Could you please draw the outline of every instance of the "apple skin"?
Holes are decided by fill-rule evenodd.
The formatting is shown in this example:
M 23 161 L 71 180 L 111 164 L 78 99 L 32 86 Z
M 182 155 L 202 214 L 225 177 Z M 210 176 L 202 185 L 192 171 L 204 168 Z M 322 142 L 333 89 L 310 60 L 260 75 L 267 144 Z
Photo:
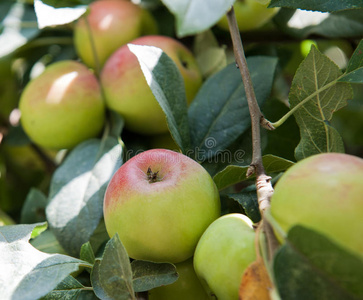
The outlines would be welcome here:
M 109 108 L 121 114 L 125 120 L 125 126 L 130 130 L 142 134 L 157 134 L 169 132 L 168 131 L 165 115 L 151 91 L 143 74 L 136 56 L 130 50 L 126 44 L 116 51 L 107 61 L 101 73 L 101 82 L 105 94 L 106 104 Z M 163 50 L 176 64 L 184 80 L 187 101 L 188 105 L 193 99 L 202 84 L 202 76 L 192 53 L 180 42 L 170 37 L 154 35 L 137 38 L 130 43 L 132 44 L 154 46 Z
M 266 4 L 263 4 L 255 0 L 237 0 L 234 4 L 234 10 L 239 29 L 241 31 L 248 31 L 258 29 L 264 25 L 277 14 L 280 8 L 267 8 L 270 1 L 266 1 Z M 228 21 L 226 16 L 223 16 L 217 24 L 217 26 L 225 30 L 229 30 Z
M 103 101 L 99 84 L 94 74 L 84 65 L 75 61 L 66 60 L 58 62 L 48 66 L 43 73 L 28 83 L 24 91 L 21 96 L 19 106 L 21 113 L 21 123 L 25 131 L 33 142 L 45 148 L 54 149 L 72 148 L 82 141 L 94 137 L 99 134 L 103 126 L 105 118 L 105 106 Z
M 276 184 L 274 193 L 271 199 L 271 215 L 286 233 L 294 225 L 301 225 L 323 234 L 337 244 L 350 251 L 363 257 L 363 241 L 362 237 L 363 229 L 363 159 L 352 155 L 337 153 L 321 153 L 301 160 L 286 171 Z
M 99 62 L 101 67 L 112 53 L 121 46 L 142 35 L 151 34 L 155 34 L 158 32 L 156 23 L 153 17 L 148 11 L 143 9 L 139 6 L 129 1 L 112 0 L 94 1 L 89 7 L 89 14 L 79 19 L 75 25 L 74 30 L 74 43 L 77 53 L 84 63 L 90 67 L 98 69 L 95 61 L 87 24 L 84 18 L 87 18 L 90 27 L 95 48 Z
M 175 264 L 177 271 L 179 275 L 177 281 L 172 284 L 155 288 L 149 291 L 148 295 L 149 295 L 148 299 L 151 300 L 171 300 L 169 299 L 178 300 L 203 300 L 214 299 L 209 296 L 204 289 L 199 280 L 194 270 L 193 263 L 193 257 L 183 262 Z
M 243 274 L 245 270 L 250 264 L 256 260 L 255 242 L 255 234 L 251 221 L 247 216 L 237 213 L 232 213 L 220 217 L 209 226 L 200 239 L 196 248 L 194 256 L 194 268 L 204 287 L 211 294 L 215 294 L 219 300 L 234 300 L 239 298 L 239 289 Z
M 131 258 L 160 262 L 166 262 L 177 263 L 185 260 L 192 256 L 198 240 L 210 223 L 220 216 L 220 204 L 219 193 L 212 179 L 205 169 L 195 161 L 180 153 L 164 149 L 153 149 L 141 153 L 128 160 L 115 174 L 109 184 L 104 197 L 104 216 L 106 228 L 110 238 L 117 232 Z M 157 182 L 149 182 L 147 173 L 149 167 L 157 178 Z

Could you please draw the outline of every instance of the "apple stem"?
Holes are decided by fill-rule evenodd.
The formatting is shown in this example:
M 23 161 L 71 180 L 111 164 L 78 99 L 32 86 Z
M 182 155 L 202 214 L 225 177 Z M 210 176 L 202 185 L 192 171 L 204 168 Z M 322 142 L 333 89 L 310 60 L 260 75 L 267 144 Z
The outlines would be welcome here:
M 148 166 L 147 175 L 147 176 L 149 183 L 154 183 L 160 181 L 160 180 L 158 176 L 159 171 L 155 172 L 152 171 L 150 166 L 149 168 Z
M 270 258 L 272 258 L 278 244 L 274 235 L 270 224 L 264 217 L 264 212 L 270 208 L 270 200 L 273 193 L 273 188 L 271 182 L 271 177 L 265 174 L 262 158 L 261 141 L 261 135 L 260 128 L 261 126 L 269 130 L 273 130 L 274 128 L 269 121 L 265 119 L 259 107 L 255 94 L 243 47 L 243 46 L 233 6 L 227 13 L 227 16 L 232 42 L 237 65 L 240 71 L 246 94 L 251 119 L 252 141 L 252 161 L 247 171 L 247 177 L 256 174 L 256 184 L 259 207 L 263 221 L 261 224 L 266 235 L 270 254 Z

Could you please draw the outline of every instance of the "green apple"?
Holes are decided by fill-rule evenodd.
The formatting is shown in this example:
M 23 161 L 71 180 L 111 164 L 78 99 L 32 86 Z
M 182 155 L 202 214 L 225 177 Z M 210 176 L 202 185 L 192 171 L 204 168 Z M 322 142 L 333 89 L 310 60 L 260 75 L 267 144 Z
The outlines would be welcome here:
M 149 291 L 149 300 L 171 300 L 169 299 L 178 300 L 204 300 L 213 299 L 206 292 L 200 282 L 194 270 L 193 263 L 193 257 L 183 262 L 176 264 L 175 265 L 179 276 L 176 282 L 172 284 L 156 288 Z
M 200 239 L 196 248 L 194 256 L 194 268 L 204 287 L 211 294 L 215 294 L 219 300 L 234 300 L 239 298 L 239 289 L 243 274 L 245 270 L 250 264 L 256 260 L 256 252 L 254 244 L 255 238 L 255 233 L 252 227 L 252 222 L 246 215 L 235 213 L 231 213 L 223 216 L 214 221 L 206 230 Z
M 151 14 L 137 5 L 129 1 L 111 0 L 105 0 L 103 1 L 96 1 L 89 5 L 90 12 L 86 16 L 79 19 L 74 28 L 74 45 L 79 56 L 85 64 L 93 68 L 97 68 L 92 47 L 93 42 L 99 63 L 101 68 L 109 56 L 117 49 L 121 46 L 142 35 L 157 33 L 157 26 L 155 21 Z M 90 31 L 92 35 L 92 41 L 90 38 Z M 89 29 L 85 19 L 87 18 Z
M 346 249 L 363 256 L 363 241 L 362 237 L 363 229 L 363 159 L 352 155 L 337 153 L 323 153 L 308 157 L 298 162 L 287 170 L 277 183 L 271 201 L 271 215 L 286 233 L 293 225 L 302 225 L 323 234 L 334 242 Z
M 270 1 L 252 0 L 237 0 L 234 4 L 234 10 L 239 29 L 241 31 L 248 31 L 257 29 L 263 26 L 275 16 L 278 12 L 280 8 L 267 8 Z M 228 21 L 226 16 L 223 16 L 216 26 L 229 31 Z
M 106 105 L 111 109 L 119 113 L 125 118 L 125 127 L 132 131 L 143 134 L 155 134 L 164 133 L 168 131 L 165 115 L 151 91 L 147 83 L 136 57 L 129 49 L 126 44 L 116 51 L 107 61 L 101 73 L 101 82 L 104 90 L 106 101 Z M 131 44 L 154 46 L 161 49 L 173 60 L 180 71 L 184 81 L 186 93 L 187 103 L 191 102 L 202 84 L 202 76 L 192 53 L 180 42 L 172 38 L 164 36 L 153 35 L 141 37 L 132 41 Z
M 54 149 L 70 148 L 87 139 L 97 136 L 103 127 L 105 116 L 105 106 L 103 101 L 99 84 L 94 74 L 84 65 L 75 61 L 66 60 L 55 63 L 47 67 L 43 73 L 29 82 L 21 96 L 19 106 L 21 113 L 21 123 L 25 131 L 33 142 L 45 148 Z
M 178 263 L 190 258 L 193 254 L 198 240 L 210 223 L 220 216 L 220 204 L 219 193 L 211 177 L 203 167 L 189 157 L 174 151 L 163 149 L 153 149 L 141 153 L 128 160 L 115 174 L 109 184 L 104 197 L 104 216 L 106 228 L 110 238 L 117 232 L 131 258 L 160 262 Z

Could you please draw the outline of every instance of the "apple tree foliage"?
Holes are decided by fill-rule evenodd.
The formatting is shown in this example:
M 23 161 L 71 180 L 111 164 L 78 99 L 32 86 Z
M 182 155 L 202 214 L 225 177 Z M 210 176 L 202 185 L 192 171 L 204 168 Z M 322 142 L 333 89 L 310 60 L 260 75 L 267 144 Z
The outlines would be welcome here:
M 114 172 L 134 153 L 151 148 L 148 138 L 124 131 L 122 118 L 109 111 L 102 135 L 81 143 L 72 150 L 55 152 L 42 149 L 32 143 L 14 120 L 21 90 L 47 64 L 66 59 L 77 59 L 72 39 L 72 23 L 84 14 L 92 0 L 23 0 L 1 0 L 0 7 L 0 226 L 0 261 L 0 294 L 2 299 L 134 299 L 143 292 L 159 286 L 173 283 L 179 277 L 173 264 L 135 260 L 131 262 L 118 236 L 108 238 L 103 221 L 102 208 L 104 192 Z M 288 166 L 310 155 L 325 152 L 344 152 L 362 156 L 363 104 L 363 2 L 359 0 L 271 0 L 270 7 L 281 7 L 280 11 L 268 25 L 255 32 L 242 33 L 248 65 L 258 102 L 264 114 L 277 128 L 273 131 L 262 130 L 263 163 L 274 184 Z M 150 88 L 165 114 L 171 134 L 180 151 L 202 164 L 212 176 L 221 194 L 223 213 L 243 212 L 255 222 L 260 220 L 255 186 L 246 173 L 252 154 L 251 123 L 244 87 L 233 57 L 229 33 L 214 26 L 235 1 L 231 0 L 144 0 L 139 3 L 157 17 L 161 33 L 171 35 L 181 40 L 193 50 L 205 80 L 191 106 L 187 107 L 180 73 L 170 58 L 159 48 L 128 45 L 136 56 Z M 325 237 L 303 227 L 294 227 L 288 234 L 286 243 L 276 253 L 271 271 L 281 299 L 363 299 L 363 260 L 344 251 Z M 341 48 L 339 55 L 345 59 L 342 66 L 324 48 L 337 45 Z M 311 39 L 315 40 L 305 55 L 301 55 L 300 45 Z M 308 254 L 313 246 L 316 257 Z M 319 260 L 323 256 L 329 260 Z

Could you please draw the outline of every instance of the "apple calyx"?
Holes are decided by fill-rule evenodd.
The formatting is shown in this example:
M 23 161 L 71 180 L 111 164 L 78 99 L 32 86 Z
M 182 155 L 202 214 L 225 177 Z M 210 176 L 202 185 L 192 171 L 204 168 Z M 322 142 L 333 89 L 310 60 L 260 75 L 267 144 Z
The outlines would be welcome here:
M 146 173 L 147 177 L 147 178 L 149 182 L 149 183 L 153 183 L 161 181 L 161 180 L 158 175 L 159 171 L 155 172 L 154 173 L 151 169 L 151 167 L 148 167 L 147 174 Z

